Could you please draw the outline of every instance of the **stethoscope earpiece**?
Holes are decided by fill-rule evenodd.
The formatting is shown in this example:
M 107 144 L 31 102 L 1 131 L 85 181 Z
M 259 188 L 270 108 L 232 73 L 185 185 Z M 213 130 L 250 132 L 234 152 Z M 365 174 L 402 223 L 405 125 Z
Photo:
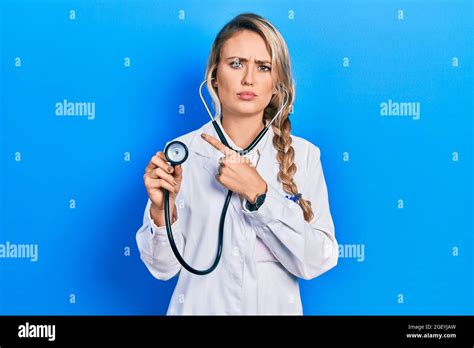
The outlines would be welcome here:
M 185 144 L 179 141 L 171 141 L 166 147 L 164 151 L 165 156 L 168 161 L 173 166 L 181 164 L 187 159 L 188 155 L 188 149 Z

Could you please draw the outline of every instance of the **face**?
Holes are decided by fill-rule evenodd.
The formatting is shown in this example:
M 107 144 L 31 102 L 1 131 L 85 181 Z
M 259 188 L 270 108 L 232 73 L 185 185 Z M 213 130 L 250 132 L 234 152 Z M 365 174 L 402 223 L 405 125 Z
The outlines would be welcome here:
M 243 30 L 235 34 L 224 43 L 221 53 L 221 58 L 217 68 L 217 93 L 221 102 L 223 114 L 229 113 L 243 117 L 258 114 L 263 114 L 263 110 L 267 107 L 272 97 L 273 87 L 271 57 L 266 47 L 264 40 L 256 33 L 247 30 Z M 251 92 L 248 94 L 242 94 L 242 92 Z

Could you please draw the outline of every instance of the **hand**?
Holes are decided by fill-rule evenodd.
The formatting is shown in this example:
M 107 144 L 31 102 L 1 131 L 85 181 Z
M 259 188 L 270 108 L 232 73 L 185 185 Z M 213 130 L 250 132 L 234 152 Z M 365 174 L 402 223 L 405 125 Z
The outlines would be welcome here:
M 160 211 L 164 211 L 164 189 L 168 190 L 169 192 L 170 207 L 173 207 L 176 197 L 181 185 L 182 179 L 182 169 L 180 164 L 174 168 L 169 165 L 163 152 L 157 152 L 151 159 L 145 170 L 144 177 L 144 181 L 146 189 L 151 200 L 156 209 Z
M 217 181 L 226 188 L 241 195 L 251 203 L 255 203 L 255 199 L 258 194 L 265 193 L 267 189 L 267 184 L 257 171 L 255 167 L 251 166 L 251 161 L 247 158 L 240 155 L 236 152 L 223 144 L 215 138 L 206 134 L 202 134 L 203 139 L 206 141 L 216 149 L 225 155 L 220 161 L 219 172 L 216 176 Z

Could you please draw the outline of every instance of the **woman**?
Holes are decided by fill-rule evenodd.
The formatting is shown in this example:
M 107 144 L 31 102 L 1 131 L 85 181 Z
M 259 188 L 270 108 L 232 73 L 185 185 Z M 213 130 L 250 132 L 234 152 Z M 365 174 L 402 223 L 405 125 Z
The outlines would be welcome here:
M 179 273 L 179 278 L 166 314 L 303 314 L 297 278 L 311 279 L 334 267 L 338 259 L 338 249 L 318 147 L 303 139 L 290 134 L 291 126 L 289 115 L 295 94 L 288 51 L 285 41 L 275 27 L 265 19 L 255 14 L 241 14 L 224 26 L 215 39 L 206 69 L 207 87 L 212 97 L 218 122 L 230 146 L 237 150 L 245 149 L 276 114 L 287 98 L 286 106 L 253 152 L 243 157 L 221 144 L 210 121 L 199 129 L 176 139 L 186 144 L 189 150 L 188 159 L 173 170 L 161 151 L 153 156 L 144 174 L 144 181 L 149 196 L 144 215 L 143 224 L 136 236 L 141 258 L 153 276 L 166 281 Z M 220 214 L 228 189 L 234 193 L 226 215 L 222 256 L 219 264 L 213 272 L 204 276 L 192 274 L 182 267 L 172 252 L 165 227 L 163 189 L 170 191 L 170 213 L 174 238 L 181 254 L 188 264 L 197 269 L 208 269 L 216 255 Z

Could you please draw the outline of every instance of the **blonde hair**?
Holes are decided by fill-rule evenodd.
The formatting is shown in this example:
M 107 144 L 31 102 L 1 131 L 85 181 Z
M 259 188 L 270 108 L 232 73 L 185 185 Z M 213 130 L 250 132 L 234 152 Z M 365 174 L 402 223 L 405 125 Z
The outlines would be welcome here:
M 294 162 L 295 152 L 292 146 L 291 127 L 289 116 L 295 97 L 295 89 L 292 75 L 290 58 L 286 43 L 277 29 L 267 19 L 252 13 L 244 13 L 235 17 L 222 28 L 215 39 L 209 57 L 205 74 L 207 87 L 213 102 L 216 117 L 221 115 L 221 104 L 212 81 L 216 77 L 216 73 L 224 43 L 236 33 L 244 30 L 248 30 L 259 34 L 265 42 L 267 48 L 271 56 L 273 78 L 279 82 L 273 91 L 275 91 L 268 106 L 264 109 L 263 118 L 264 122 L 269 122 L 283 105 L 285 97 L 289 99 L 278 118 L 271 124 L 274 132 L 273 145 L 278 152 L 277 157 L 280 169 L 277 178 L 282 183 L 284 191 L 294 196 L 299 192 L 293 177 L 297 169 Z M 305 220 L 310 222 L 314 216 L 311 207 L 311 202 L 299 197 L 298 204 L 302 208 Z

